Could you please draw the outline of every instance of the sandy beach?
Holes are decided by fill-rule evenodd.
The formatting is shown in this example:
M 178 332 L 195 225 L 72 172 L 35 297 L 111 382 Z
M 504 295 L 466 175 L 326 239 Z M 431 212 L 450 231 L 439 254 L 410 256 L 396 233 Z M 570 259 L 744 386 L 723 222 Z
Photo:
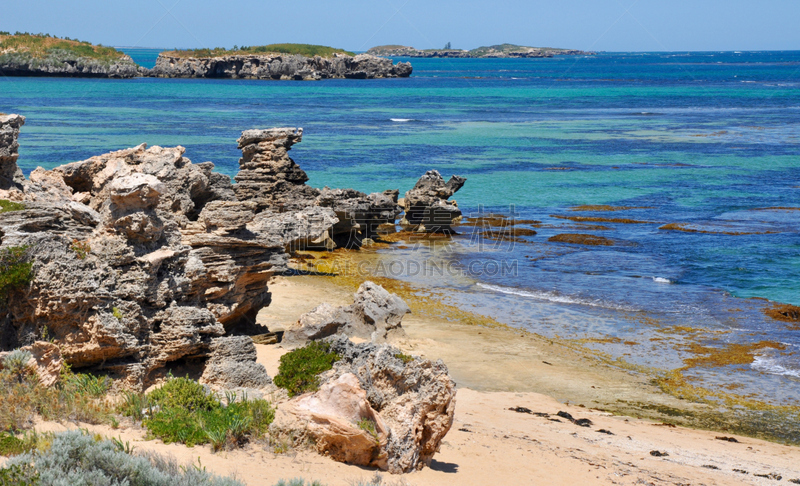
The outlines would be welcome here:
M 430 466 L 413 473 L 400 476 L 384 475 L 384 483 L 413 485 L 564 484 L 680 485 L 769 484 L 800 478 L 800 452 L 797 448 L 721 432 L 699 430 L 597 410 L 596 404 L 610 403 L 615 396 L 643 402 L 679 406 L 679 400 L 659 392 L 640 377 L 519 331 L 468 326 L 411 314 L 402 322 L 408 337 L 397 343 L 404 351 L 434 359 L 443 359 L 459 386 L 455 422 Z M 36 429 L 56 431 L 79 426 L 107 437 L 117 437 L 141 451 L 153 451 L 173 456 L 181 463 L 196 463 L 219 475 L 231 475 L 249 485 L 272 485 L 280 480 L 301 477 L 331 486 L 346 485 L 372 478 L 377 471 L 339 463 L 310 451 L 294 450 L 276 455 L 267 443 L 251 443 L 241 450 L 212 453 L 209 446 L 189 447 L 145 439 L 145 430 L 135 427 L 113 429 L 104 425 L 40 423 Z M 274 302 L 260 313 L 259 322 L 276 329 L 289 326 L 302 314 L 323 301 L 340 305 L 352 300 L 349 290 L 330 277 L 275 277 L 270 286 Z M 257 345 L 259 362 L 274 376 L 285 349 L 279 345 Z

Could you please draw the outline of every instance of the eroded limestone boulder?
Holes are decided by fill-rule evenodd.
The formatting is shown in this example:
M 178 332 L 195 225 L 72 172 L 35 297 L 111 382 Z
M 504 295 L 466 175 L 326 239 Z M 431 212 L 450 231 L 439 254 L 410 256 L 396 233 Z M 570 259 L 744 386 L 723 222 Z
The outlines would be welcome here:
M 259 389 L 273 382 L 262 365 L 256 362 L 257 355 L 255 346 L 250 336 L 227 336 L 213 339 L 210 346 L 209 358 L 206 363 L 203 374 L 200 379 L 200 383 L 223 389 L 250 388 Z
M 289 346 L 298 346 L 339 333 L 352 337 L 356 337 L 382 343 L 388 340 L 405 336 L 401 323 L 404 315 L 411 312 L 407 304 L 398 296 L 387 291 L 382 286 L 366 280 L 359 288 L 354 297 L 354 303 L 348 306 L 337 307 L 324 303 L 300 317 L 298 324 L 295 328 L 285 331 L 282 342 Z
M 340 462 L 387 469 L 387 456 L 385 449 L 389 433 L 380 416 L 370 405 L 357 377 L 351 373 L 344 374 L 323 384 L 318 391 L 302 395 L 279 406 L 271 430 L 276 436 L 291 437 L 295 440 L 310 439 L 318 452 Z M 369 425 L 360 427 L 359 424 L 371 423 L 371 431 Z
M 429 464 L 454 420 L 456 387 L 443 363 L 405 356 L 392 346 L 369 343 L 355 344 L 343 335 L 331 340 L 331 349 L 342 356 L 333 369 L 320 375 L 321 385 L 318 391 L 302 395 L 280 405 L 271 429 L 274 434 L 291 437 L 300 442 L 309 437 L 313 440 L 318 451 L 340 461 L 377 467 L 393 473 L 411 472 Z M 358 423 L 366 419 L 371 420 L 376 434 L 364 434 Z

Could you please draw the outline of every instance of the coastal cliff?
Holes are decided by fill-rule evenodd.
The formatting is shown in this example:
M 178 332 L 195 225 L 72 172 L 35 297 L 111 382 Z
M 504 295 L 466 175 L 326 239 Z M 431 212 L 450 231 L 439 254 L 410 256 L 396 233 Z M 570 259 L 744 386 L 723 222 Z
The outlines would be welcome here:
M 373 47 L 366 52 L 369 54 L 382 57 L 445 58 L 547 58 L 559 55 L 592 55 L 596 53 L 579 50 L 522 46 L 511 44 L 499 44 L 501 45 L 485 46 L 470 50 L 456 49 L 430 49 L 420 50 L 409 46 L 391 45 Z
M 352 56 L 336 52 L 329 58 L 318 56 L 308 57 L 300 55 L 282 54 L 241 54 L 212 57 L 183 57 L 161 53 L 158 58 L 155 67 L 147 74 L 152 77 L 175 78 L 213 78 L 295 80 L 397 78 L 410 76 L 412 69 L 411 63 L 402 63 L 393 64 L 390 60 L 367 54 Z
M 128 56 L 113 48 L 93 45 L 86 42 L 41 35 L 18 34 L 20 35 L 0 35 L 0 74 L 6 76 L 39 76 L 125 78 L 131 78 L 141 75 L 143 69 Z

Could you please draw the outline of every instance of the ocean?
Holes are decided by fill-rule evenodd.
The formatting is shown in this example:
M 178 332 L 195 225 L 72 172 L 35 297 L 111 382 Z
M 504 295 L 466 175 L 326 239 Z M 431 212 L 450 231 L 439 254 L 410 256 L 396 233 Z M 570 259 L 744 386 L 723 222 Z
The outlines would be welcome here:
M 436 289 L 451 303 L 544 336 L 564 339 L 633 366 L 678 373 L 688 383 L 730 396 L 794 406 L 800 398 L 800 323 L 776 321 L 762 312 L 774 302 L 800 304 L 800 54 L 794 52 L 702 52 L 616 53 L 543 59 L 411 59 L 415 71 L 410 79 L 279 82 L 245 80 L 0 78 L 0 111 L 24 114 L 19 163 L 26 175 L 37 166 L 48 168 L 141 143 L 166 146 L 183 145 L 193 162 L 213 161 L 220 172 L 235 175 L 239 156 L 235 141 L 244 128 L 303 126 L 305 139 L 290 152 L 316 186 L 351 187 L 366 192 L 397 188 L 404 192 L 429 168 L 466 177 L 468 183 L 454 196 L 467 217 L 498 213 L 521 221 L 516 227 L 532 230 L 506 241 L 485 239 L 483 221 L 466 222 L 446 247 L 391 250 L 398 260 L 434 258 L 452 263 L 459 271 L 427 275 L 403 270 L 394 276 Z M 561 234 L 600 235 L 605 245 L 591 246 L 549 240 Z M 128 50 L 139 63 L 152 65 L 158 50 Z M 630 209 L 607 211 L 580 205 L 611 205 Z

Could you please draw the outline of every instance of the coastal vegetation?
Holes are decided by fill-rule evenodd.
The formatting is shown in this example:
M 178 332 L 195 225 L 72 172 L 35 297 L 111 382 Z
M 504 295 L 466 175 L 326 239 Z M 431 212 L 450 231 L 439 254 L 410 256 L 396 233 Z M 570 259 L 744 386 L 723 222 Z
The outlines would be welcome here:
M 353 52 L 327 46 L 306 44 L 282 43 L 258 46 L 235 46 L 231 49 L 219 47 L 211 49 L 209 48 L 180 50 L 176 49 L 163 53 L 166 56 L 182 58 L 197 58 L 218 57 L 236 55 L 256 55 L 279 54 L 299 55 L 307 57 L 311 57 L 318 56 L 326 58 L 332 57 L 336 54 L 342 54 L 354 56 Z
M 101 61 L 114 61 L 124 58 L 125 54 L 113 48 L 100 45 L 94 45 L 88 42 L 67 38 L 61 38 L 47 34 L 34 34 L 18 32 L 12 35 L 8 32 L 0 32 L 0 62 L 7 56 L 24 56 L 36 59 L 42 59 L 53 56 L 71 55 L 75 57 L 89 58 Z
M 286 389 L 291 397 L 318 389 L 319 385 L 319 374 L 331 369 L 334 363 L 342 358 L 337 354 L 331 351 L 329 343 L 315 341 L 305 346 L 289 352 L 280 358 L 279 372 L 274 379 L 275 385 Z
M 21 288 L 30 283 L 33 276 L 32 268 L 33 264 L 29 259 L 27 246 L 15 246 L 0 250 L 0 308 L 4 307 L 9 297 L 12 292 Z
M 237 447 L 252 439 L 262 437 L 266 434 L 269 424 L 273 421 L 275 412 L 270 403 L 261 399 L 249 399 L 245 396 L 238 397 L 234 392 L 227 393 L 225 404 L 213 393 L 202 385 L 188 378 L 172 378 L 146 396 L 129 393 L 119 411 L 130 417 L 142 419 L 142 425 L 147 428 L 149 437 L 160 439 L 166 443 L 178 442 L 191 446 L 210 443 L 214 451 L 230 447 Z
M 59 484 L 125 484 L 131 486 L 192 486 L 200 484 L 210 486 L 244 486 L 241 482 L 227 478 L 219 478 L 208 473 L 199 465 L 188 467 L 180 466 L 173 460 L 154 453 L 137 454 L 130 445 L 118 440 L 106 440 L 82 431 L 72 431 L 48 437 L 48 442 L 12 459 L 5 468 L 0 469 L 0 484 L 31 486 Z
M 480 58 L 513 57 L 551 57 L 557 55 L 585 55 L 590 53 L 578 50 L 546 47 L 532 47 L 506 43 L 488 46 L 483 46 L 470 50 L 452 48 L 449 41 L 442 49 L 416 49 L 412 47 L 399 45 L 386 45 L 373 47 L 366 52 L 378 56 L 439 57 Z

